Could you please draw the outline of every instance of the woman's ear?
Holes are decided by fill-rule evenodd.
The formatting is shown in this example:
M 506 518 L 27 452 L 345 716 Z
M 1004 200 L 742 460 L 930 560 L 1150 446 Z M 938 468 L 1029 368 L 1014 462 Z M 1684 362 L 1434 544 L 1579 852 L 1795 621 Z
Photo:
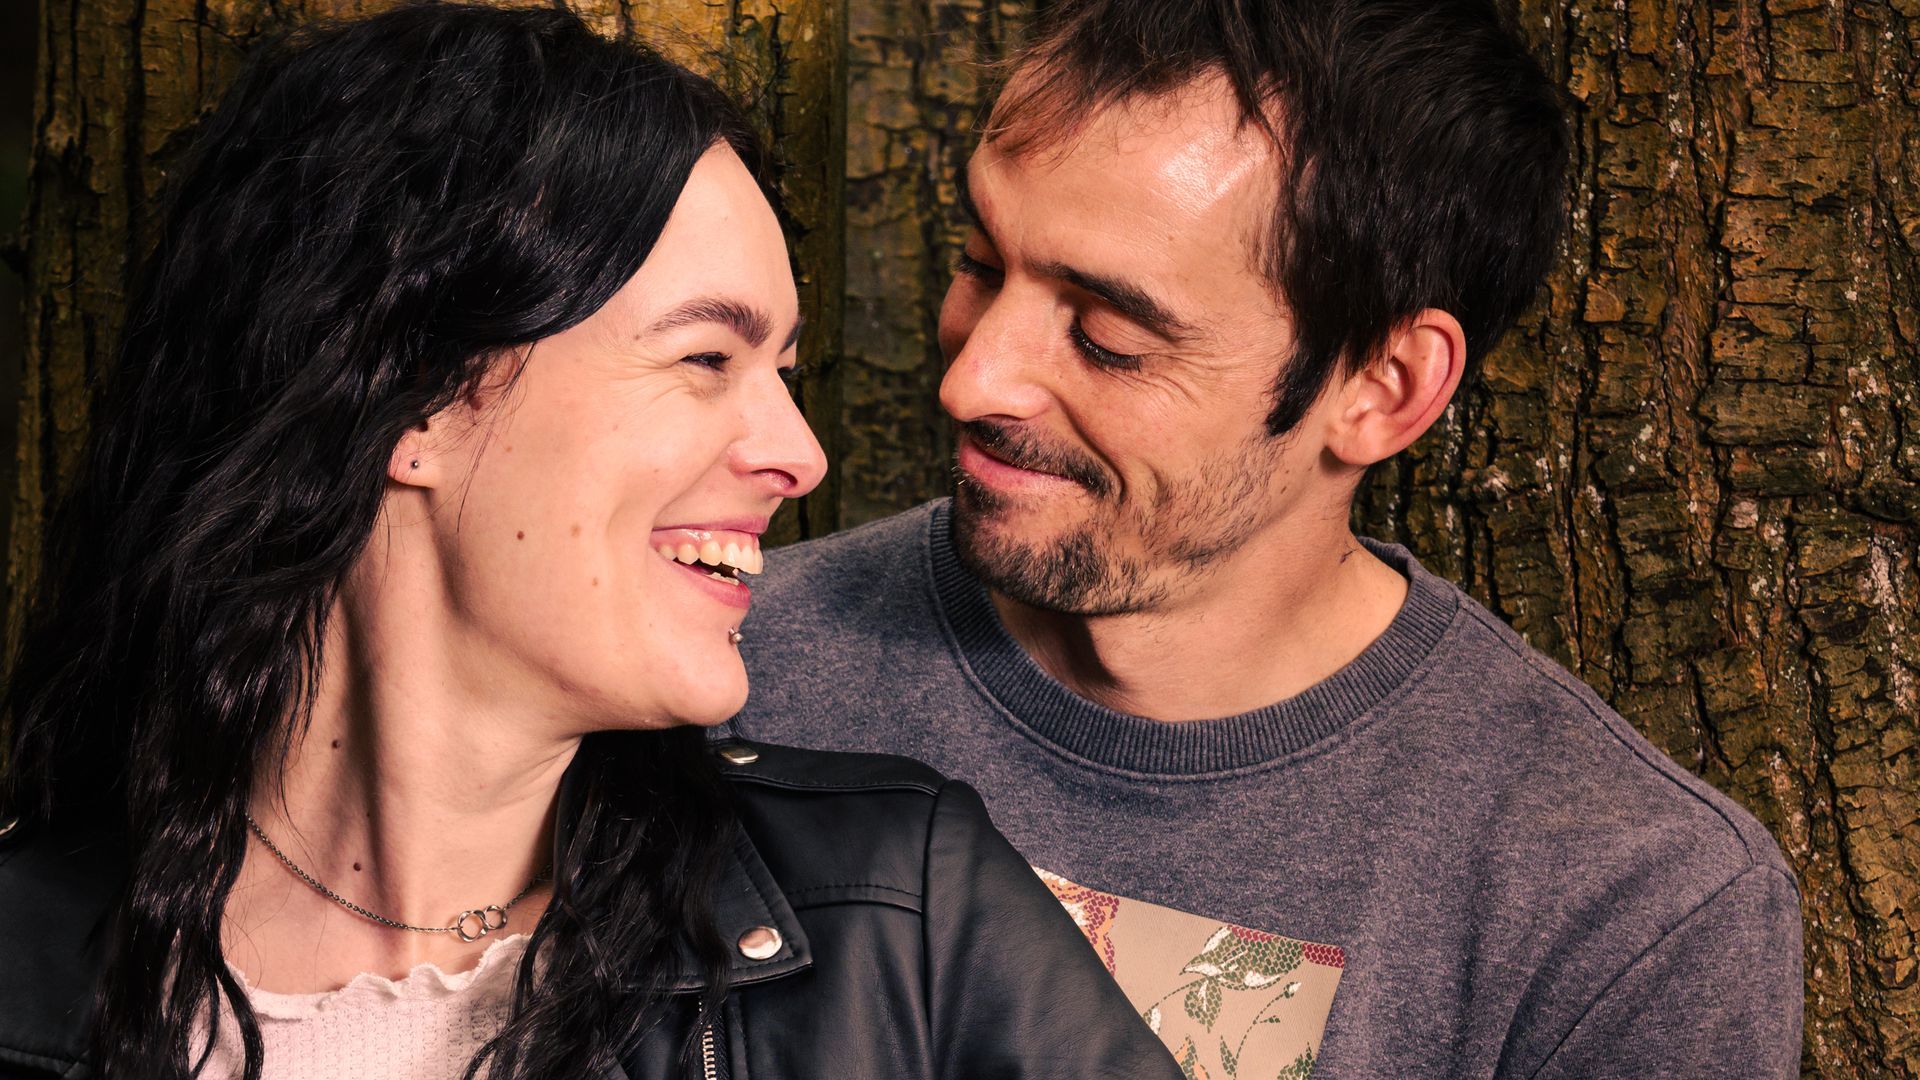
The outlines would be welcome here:
M 431 439 L 440 420 L 436 418 L 413 426 L 398 440 L 390 457 L 387 473 L 390 481 L 404 486 L 425 488 L 432 487 L 436 471 L 433 467 Z
M 1347 379 L 1338 392 L 1341 400 L 1328 429 L 1327 449 L 1346 464 L 1363 469 L 1400 452 L 1426 432 L 1448 405 L 1463 375 L 1466 356 L 1464 334 L 1456 318 L 1439 309 L 1425 309 L 1410 318 L 1391 338 L 1387 348 L 1369 367 Z

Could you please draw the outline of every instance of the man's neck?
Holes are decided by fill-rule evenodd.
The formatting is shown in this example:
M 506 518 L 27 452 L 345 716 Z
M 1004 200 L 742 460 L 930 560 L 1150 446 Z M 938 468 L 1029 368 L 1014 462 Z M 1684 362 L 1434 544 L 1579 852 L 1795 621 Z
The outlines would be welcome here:
M 991 589 L 992 601 L 1008 631 L 1042 668 L 1076 694 L 1117 711 L 1169 722 L 1236 716 L 1289 698 L 1338 672 L 1385 632 L 1406 599 L 1408 581 L 1342 529 L 1338 543 L 1318 543 L 1303 551 L 1242 550 L 1216 564 L 1182 596 L 1149 612 L 1091 618 L 1036 609 Z

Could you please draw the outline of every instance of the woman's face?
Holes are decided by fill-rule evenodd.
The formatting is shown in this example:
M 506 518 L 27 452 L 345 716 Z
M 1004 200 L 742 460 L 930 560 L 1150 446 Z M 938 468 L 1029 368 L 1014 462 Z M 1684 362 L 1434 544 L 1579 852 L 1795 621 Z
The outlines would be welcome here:
M 745 671 L 729 634 L 747 615 L 751 574 L 759 569 L 759 538 L 780 501 L 811 491 L 826 469 L 822 452 L 791 398 L 782 376 L 794 361 L 799 315 L 785 244 L 777 219 L 740 160 L 720 147 L 699 161 L 645 265 L 607 304 L 581 324 L 535 344 L 515 384 L 433 418 L 413 453 L 404 442 L 393 468 L 426 487 L 455 675 L 488 700 L 529 700 L 571 733 L 617 727 L 720 723 L 738 710 L 747 692 Z

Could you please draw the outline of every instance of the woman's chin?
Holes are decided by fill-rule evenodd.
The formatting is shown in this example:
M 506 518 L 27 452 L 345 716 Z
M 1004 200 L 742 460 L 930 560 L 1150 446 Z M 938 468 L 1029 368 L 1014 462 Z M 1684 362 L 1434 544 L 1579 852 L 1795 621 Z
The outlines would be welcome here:
M 744 668 L 735 657 L 727 677 L 687 695 L 675 712 L 676 723 L 704 727 L 714 727 L 736 716 L 744 706 L 748 696 L 748 686 Z

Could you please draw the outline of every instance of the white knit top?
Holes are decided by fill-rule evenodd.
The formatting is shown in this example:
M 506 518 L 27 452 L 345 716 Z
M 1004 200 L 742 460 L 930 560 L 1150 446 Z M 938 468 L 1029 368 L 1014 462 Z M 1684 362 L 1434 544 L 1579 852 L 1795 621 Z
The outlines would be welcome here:
M 246 987 L 265 1045 L 263 1080 L 457 1080 L 480 1047 L 500 1030 L 507 1016 L 514 972 L 525 949 L 528 936 L 520 933 L 489 944 L 475 968 L 451 976 L 432 963 L 419 965 L 398 981 L 363 972 L 339 990 L 310 994 L 282 994 Z M 236 1022 L 226 1014 L 205 1077 L 241 1077 L 244 1058 Z

